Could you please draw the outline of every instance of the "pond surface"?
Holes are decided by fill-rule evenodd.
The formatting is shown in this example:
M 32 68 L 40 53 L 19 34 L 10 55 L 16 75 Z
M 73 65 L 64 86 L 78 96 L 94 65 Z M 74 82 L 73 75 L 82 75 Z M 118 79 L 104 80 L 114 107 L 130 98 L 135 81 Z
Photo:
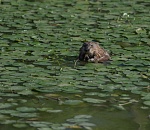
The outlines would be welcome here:
M 150 20 L 150 4 L 149 0 L 128 0 L 124 1 L 120 0 L 71 0 L 67 1 L 63 0 L 1 0 L 0 7 L 0 50 L 0 83 L 0 127 L 4 130 L 16 130 L 21 128 L 25 130 L 74 130 L 72 129 L 87 130 L 149 130 L 150 126 L 150 35 L 150 30 L 149 26 Z M 93 40 L 98 41 L 111 55 L 112 61 L 107 64 L 89 63 L 76 62 L 79 53 L 79 49 L 84 41 L 90 41 Z

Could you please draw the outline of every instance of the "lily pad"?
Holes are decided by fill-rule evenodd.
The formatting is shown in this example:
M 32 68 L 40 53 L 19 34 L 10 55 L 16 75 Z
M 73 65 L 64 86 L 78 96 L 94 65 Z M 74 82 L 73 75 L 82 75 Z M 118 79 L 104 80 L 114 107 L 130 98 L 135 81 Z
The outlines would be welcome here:
M 59 113 L 63 111 L 61 110 L 48 110 L 45 112 L 54 113 Z
M 107 101 L 105 100 L 103 100 L 91 98 L 83 98 L 83 101 L 85 101 L 89 103 L 103 103 Z
M 37 113 L 26 113 L 14 112 L 16 113 L 11 113 L 11 116 L 20 117 L 26 118 L 37 117 Z
M 150 106 L 150 101 L 145 101 L 142 103 L 148 106 Z
M 14 103 L 0 103 L 0 109 L 3 109 L 15 106 L 18 104 Z
M 35 112 L 36 110 L 36 108 L 26 107 L 20 107 L 16 108 L 17 111 L 24 112 Z
M 64 104 L 69 105 L 78 105 L 84 102 L 80 100 L 66 100 L 64 103 Z

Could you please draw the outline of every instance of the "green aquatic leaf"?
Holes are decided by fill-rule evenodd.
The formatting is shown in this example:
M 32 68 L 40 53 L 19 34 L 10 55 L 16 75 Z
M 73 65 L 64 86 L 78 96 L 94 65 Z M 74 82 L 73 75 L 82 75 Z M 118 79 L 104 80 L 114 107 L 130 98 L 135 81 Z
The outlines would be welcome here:
M 83 101 L 85 101 L 89 103 L 102 103 L 106 102 L 106 100 L 102 100 L 93 98 L 83 98 Z
M 49 122 L 41 122 L 43 121 L 39 122 L 40 121 L 36 122 L 38 121 L 34 121 L 29 124 L 29 125 L 36 128 L 48 128 L 50 127 L 48 126 L 53 124 Z
M 9 114 L 17 112 L 16 110 L 0 110 L 0 113 L 5 114 Z
M 150 101 L 145 101 L 142 103 L 148 106 L 150 106 Z
M 20 117 L 26 118 L 37 117 L 38 116 L 37 113 L 27 113 L 15 112 L 16 113 L 11 113 L 11 116 Z
M 146 100 L 150 100 L 150 93 L 143 93 L 142 96 L 143 96 L 142 99 Z
M 79 123 L 79 125 L 85 127 L 85 128 L 88 127 L 92 127 L 97 126 L 95 124 L 86 122 L 82 122 L 84 123 Z
M 17 111 L 22 112 L 35 112 L 36 110 L 36 108 L 28 107 L 20 107 L 16 108 Z
M 0 109 L 3 109 L 15 106 L 18 104 L 14 103 L 0 103 Z
M 84 119 L 88 118 L 86 119 L 91 118 L 93 117 L 90 115 L 77 115 L 73 118 L 84 118 L 82 119 L 86 118 Z
M 8 120 L 1 121 L 1 124 L 7 125 L 8 124 L 13 124 L 17 122 L 14 120 L 10 120 L 6 119 Z
M 89 118 L 76 117 L 77 112 L 94 115 L 91 122 L 95 123 L 96 118 L 100 118 L 100 120 L 104 121 L 115 114 L 116 118 L 121 124 L 126 123 L 124 129 L 137 129 L 133 122 L 127 123 L 130 119 L 127 116 L 126 111 L 120 112 L 118 117 L 114 112 L 116 107 L 118 110 L 124 109 L 118 105 L 110 108 L 108 107 L 116 101 L 121 104 L 130 103 L 133 97 L 137 100 L 141 97 L 140 103 L 136 103 L 136 111 L 133 103 L 126 105 L 125 109 L 129 109 L 131 105 L 132 112 L 134 113 L 142 107 L 143 102 L 149 101 L 149 57 L 149 38 L 150 34 L 149 27 L 149 3 L 146 1 L 139 1 L 135 2 L 127 1 L 115 1 L 81 0 L 77 1 L 35 0 L 23 0 L 21 1 L 1 0 L 0 9 L 1 13 L 0 28 L 0 45 L 1 49 L 0 58 L 1 59 L 0 70 L 1 75 L 0 82 L 0 100 L 2 101 L 0 105 L 2 117 L 0 117 L 2 126 L 8 123 L 7 129 L 17 128 L 32 129 L 52 129 L 56 130 L 75 129 L 84 129 L 88 130 L 95 129 L 100 129 L 96 122 L 96 127 L 92 125 Z M 83 41 L 99 41 L 101 46 L 110 53 L 112 60 L 108 64 L 94 63 L 84 63 L 78 62 L 75 64 L 79 54 L 79 50 Z M 138 116 L 141 122 L 135 122 L 145 128 L 148 122 L 144 120 L 142 111 L 138 111 Z M 75 116 L 69 123 L 59 123 L 73 116 Z M 107 126 L 103 125 L 103 130 L 110 126 L 116 128 L 116 125 L 110 125 L 108 121 Z M 149 105 L 144 105 L 143 110 L 147 113 Z M 58 94 L 59 97 L 53 95 L 45 96 L 46 93 Z M 36 112 L 36 117 L 27 117 L 27 115 L 31 115 Z M 23 116 L 27 118 L 26 122 L 27 128 L 24 124 Z M 114 98 L 114 102 L 108 103 L 109 98 Z M 94 107 L 83 107 L 86 105 L 93 105 L 94 102 Z M 54 114 L 65 115 L 59 118 Z M 59 112 L 60 109 L 64 112 L 58 113 L 50 113 L 53 112 Z M 126 122 L 121 122 L 125 116 Z M 57 123 L 50 123 L 50 120 Z M 110 118 L 111 122 L 115 119 Z M 101 113 L 96 110 L 100 109 Z M 108 115 L 108 110 L 111 110 Z M 55 98 L 61 100 L 55 100 Z
M 80 100 L 66 100 L 64 103 L 64 104 L 69 105 L 78 105 L 84 102 Z
M 114 105 L 112 106 L 119 110 L 127 110 L 121 105 Z
M 33 94 L 32 90 L 27 90 L 23 89 L 25 90 L 18 92 L 18 94 L 25 95 L 29 95 Z
M 136 31 L 137 34 L 141 34 L 146 33 L 146 30 L 142 28 L 137 28 Z
M 81 123 L 86 122 L 90 119 L 82 118 L 74 118 L 72 119 L 67 119 L 68 122 L 75 123 L 80 123 L 83 122 Z
M 97 92 L 90 92 L 88 93 L 84 94 L 90 96 L 99 95 L 99 93 Z
M 48 110 L 45 112 L 54 113 L 59 113 L 63 111 L 61 110 Z

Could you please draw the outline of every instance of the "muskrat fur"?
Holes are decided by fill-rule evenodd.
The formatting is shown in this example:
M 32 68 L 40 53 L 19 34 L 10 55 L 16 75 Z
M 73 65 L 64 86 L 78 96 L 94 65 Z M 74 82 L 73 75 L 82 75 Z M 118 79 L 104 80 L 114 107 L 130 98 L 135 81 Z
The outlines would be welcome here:
M 87 42 L 83 43 L 82 47 L 80 48 L 80 52 L 79 57 L 78 57 L 80 61 L 97 62 L 104 62 L 110 60 L 111 58 L 107 51 L 105 50 L 100 46 L 99 47 L 99 43 L 97 42 L 96 42 L 90 41 L 92 42 Z

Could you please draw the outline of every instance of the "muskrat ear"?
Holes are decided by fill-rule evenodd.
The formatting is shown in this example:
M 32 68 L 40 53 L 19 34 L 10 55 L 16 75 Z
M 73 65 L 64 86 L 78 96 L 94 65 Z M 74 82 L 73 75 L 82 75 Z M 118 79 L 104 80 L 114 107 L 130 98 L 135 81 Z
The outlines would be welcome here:
M 101 43 L 98 42 L 94 42 L 98 45 Z

